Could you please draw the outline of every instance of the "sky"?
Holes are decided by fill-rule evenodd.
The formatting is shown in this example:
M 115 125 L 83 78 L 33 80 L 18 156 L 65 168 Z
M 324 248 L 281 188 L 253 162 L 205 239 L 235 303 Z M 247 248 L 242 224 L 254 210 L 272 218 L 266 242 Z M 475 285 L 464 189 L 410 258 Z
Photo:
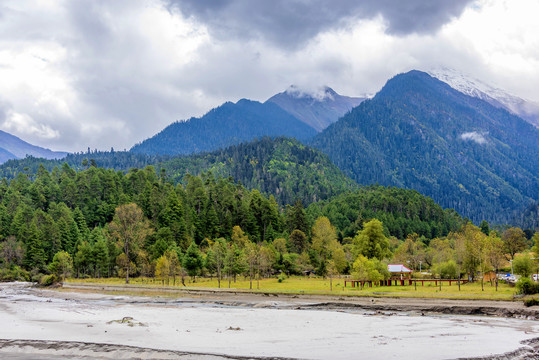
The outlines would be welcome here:
M 61 0 L 1 0 L 0 5 L 0 129 L 31 143 L 55 150 L 70 151 L 126 149 L 160 131 L 172 122 L 200 116 L 222 103 L 246 98 L 263 101 L 293 84 L 306 89 L 328 85 L 342 95 L 357 96 L 376 93 L 390 77 L 412 69 L 425 70 L 442 67 L 452 68 L 526 99 L 539 102 L 539 22 L 535 19 L 539 11 L 539 0 L 330 0 L 93 0 L 83 1 Z

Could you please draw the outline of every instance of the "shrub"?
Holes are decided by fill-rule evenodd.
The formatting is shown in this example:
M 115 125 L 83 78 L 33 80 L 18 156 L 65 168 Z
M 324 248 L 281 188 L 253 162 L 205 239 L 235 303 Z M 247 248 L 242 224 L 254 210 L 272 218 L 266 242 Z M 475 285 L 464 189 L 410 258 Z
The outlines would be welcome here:
M 278 282 L 281 283 L 286 279 L 286 275 L 283 273 L 281 273 L 278 277 Z
M 38 274 L 31 274 L 31 282 L 39 284 L 41 282 L 41 278 L 45 275 L 41 273 L 36 273 Z
M 530 278 L 526 277 L 522 277 L 517 281 L 516 285 L 518 292 L 518 294 L 526 295 L 530 295 L 534 294 L 539 293 L 539 285 L 534 283 Z
M 8 269 L 0 269 L 0 281 L 4 282 L 17 281 L 29 281 L 30 279 L 30 274 L 26 271 L 22 269 L 17 266 L 12 267 L 14 268 Z
M 457 265 L 454 260 L 449 260 L 447 261 L 442 263 L 436 264 L 433 268 L 433 273 L 437 274 L 440 278 L 447 279 L 454 279 L 458 278 L 458 270 Z
M 441 270 L 441 277 L 445 279 L 456 279 L 458 276 L 457 264 L 453 260 L 449 260 L 449 261 L 443 263 L 442 262 L 440 272 Z
M 51 275 L 43 275 L 40 279 L 39 284 L 42 286 L 51 286 L 59 282 L 59 278 L 54 274 L 49 274 Z
M 539 299 L 531 298 L 532 299 L 528 299 L 524 300 L 524 305 L 527 307 L 539 305 Z
M 525 255 L 520 255 L 515 257 L 513 262 L 514 270 L 515 273 L 524 276 L 522 277 L 527 277 L 531 275 L 532 271 L 533 264 L 533 260 L 529 254 L 523 254 Z

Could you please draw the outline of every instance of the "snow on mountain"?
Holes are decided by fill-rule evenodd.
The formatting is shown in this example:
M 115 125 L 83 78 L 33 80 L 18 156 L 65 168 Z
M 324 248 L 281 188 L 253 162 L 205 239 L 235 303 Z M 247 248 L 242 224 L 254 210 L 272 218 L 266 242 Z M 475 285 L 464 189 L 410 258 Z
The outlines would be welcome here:
M 292 85 L 285 91 L 275 95 L 265 102 L 274 103 L 300 120 L 312 127 L 319 132 L 331 124 L 335 122 L 353 108 L 357 106 L 368 97 L 350 97 L 340 95 L 331 88 L 326 86 L 315 88 L 307 89 Z
M 428 74 L 446 83 L 455 89 L 467 95 L 484 100 L 497 107 L 505 109 L 514 114 L 519 116 L 539 129 L 539 103 L 523 99 L 517 96 L 511 94 L 499 88 L 492 86 L 470 76 L 464 74 L 454 69 L 443 67 L 427 71 Z

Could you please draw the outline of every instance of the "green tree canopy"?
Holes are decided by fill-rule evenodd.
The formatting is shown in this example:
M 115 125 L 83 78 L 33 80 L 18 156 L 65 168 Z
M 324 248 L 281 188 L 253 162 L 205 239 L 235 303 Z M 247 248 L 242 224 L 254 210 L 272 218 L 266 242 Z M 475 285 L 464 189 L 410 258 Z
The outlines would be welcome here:
M 363 281 L 376 281 L 385 280 L 389 279 L 390 275 L 387 269 L 387 265 L 384 264 L 375 257 L 370 259 L 360 254 L 353 265 L 353 270 L 352 274 L 353 278 Z
M 510 259 L 514 259 L 516 253 L 520 252 L 526 248 L 526 240 L 524 232 L 519 228 L 515 227 L 511 227 L 503 232 L 502 239 L 506 253 L 510 256 Z
M 359 231 L 353 240 L 355 247 L 357 253 L 370 259 L 375 258 L 379 260 L 386 258 L 390 256 L 389 243 L 388 239 L 386 238 L 384 234 L 382 222 L 376 219 L 374 219 L 365 223 L 363 230 Z
M 49 270 L 53 273 L 59 277 L 64 281 L 66 277 L 70 275 L 73 267 L 73 262 L 71 257 L 68 253 L 64 251 L 60 251 L 54 255 L 53 261 L 49 266 Z
M 139 246 L 153 231 L 148 221 L 145 217 L 141 209 L 134 203 L 129 203 L 131 204 L 122 205 L 117 208 L 113 219 L 109 226 L 109 229 L 113 238 L 117 240 L 119 247 L 122 248 L 127 259 L 125 267 L 126 275 L 126 283 L 129 283 L 130 254 L 130 250 Z

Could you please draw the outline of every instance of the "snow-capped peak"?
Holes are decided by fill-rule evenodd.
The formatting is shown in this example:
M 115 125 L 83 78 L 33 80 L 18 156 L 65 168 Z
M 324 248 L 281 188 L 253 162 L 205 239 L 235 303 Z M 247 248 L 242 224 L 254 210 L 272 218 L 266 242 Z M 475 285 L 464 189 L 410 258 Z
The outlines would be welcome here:
M 514 114 L 518 115 L 539 129 L 539 104 L 521 98 L 511 94 L 497 87 L 488 84 L 471 76 L 462 73 L 454 69 L 445 67 L 441 67 L 427 71 L 428 74 L 446 83 L 455 89 L 467 95 L 484 100 L 497 107 L 503 108 Z

